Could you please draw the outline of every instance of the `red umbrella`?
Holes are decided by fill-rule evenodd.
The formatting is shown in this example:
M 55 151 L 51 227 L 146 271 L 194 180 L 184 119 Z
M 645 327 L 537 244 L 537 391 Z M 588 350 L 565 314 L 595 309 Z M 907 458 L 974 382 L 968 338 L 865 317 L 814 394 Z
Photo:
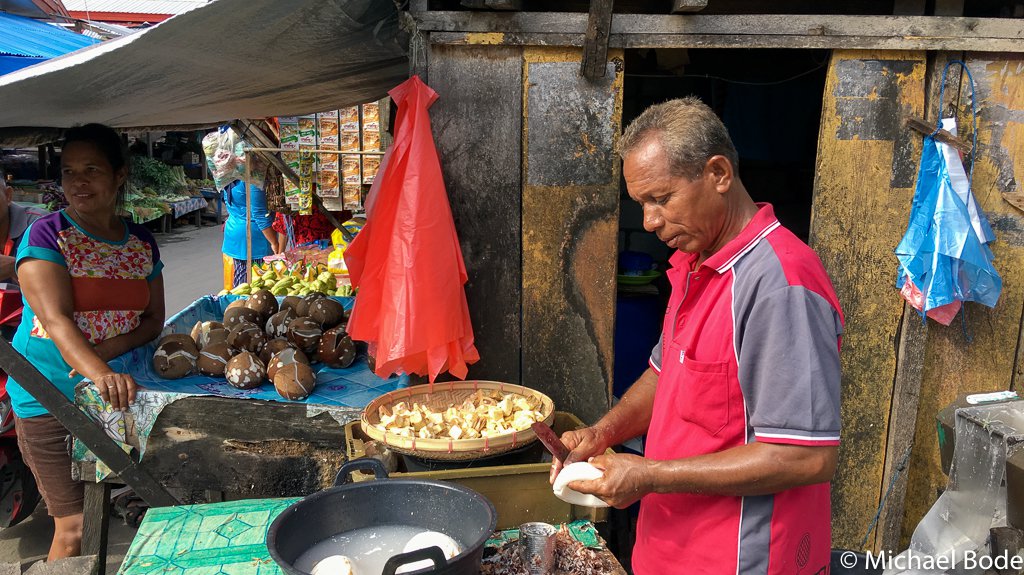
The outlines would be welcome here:
M 468 279 L 432 134 L 428 109 L 439 96 L 415 76 L 388 92 L 398 106 L 394 143 L 383 159 L 367 203 L 367 223 L 344 253 L 353 285 L 360 288 L 347 329 L 354 339 L 367 342 L 376 360 L 376 373 L 383 378 L 399 372 L 427 375 L 432 383 L 443 370 L 463 380 L 467 374 L 467 365 L 479 360 L 463 286 Z

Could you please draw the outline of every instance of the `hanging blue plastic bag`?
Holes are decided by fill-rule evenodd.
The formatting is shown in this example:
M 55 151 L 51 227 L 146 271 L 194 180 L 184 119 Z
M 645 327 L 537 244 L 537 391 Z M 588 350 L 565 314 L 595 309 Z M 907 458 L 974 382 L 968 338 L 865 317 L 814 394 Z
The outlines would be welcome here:
M 974 301 L 992 308 L 997 303 L 1002 287 L 1001 279 L 993 264 L 993 255 L 987 244 L 995 240 L 994 233 L 971 191 L 973 168 L 967 173 L 956 150 L 930 136 L 924 138 L 920 167 L 907 231 L 895 251 L 900 263 L 897 284 L 903 295 L 918 311 L 948 326 L 964 301 Z M 942 119 L 939 127 L 956 134 L 955 119 Z M 974 108 L 974 150 L 977 150 L 977 114 Z M 963 66 L 971 83 L 973 103 L 973 78 L 963 62 L 950 62 Z

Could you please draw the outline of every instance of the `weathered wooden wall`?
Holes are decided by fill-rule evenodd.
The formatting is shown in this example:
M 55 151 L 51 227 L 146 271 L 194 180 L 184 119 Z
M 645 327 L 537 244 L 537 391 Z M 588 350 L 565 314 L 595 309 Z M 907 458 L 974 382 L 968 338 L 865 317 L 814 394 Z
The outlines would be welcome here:
M 832 56 L 824 95 L 811 230 L 811 245 L 817 250 L 835 285 L 846 319 L 842 358 L 843 441 L 840 451 L 840 464 L 833 490 L 833 538 L 836 546 L 859 548 L 879 502 L 893 381 L 896 368 L 895 347 L 896 333 L 903 311 L 902 301 L 893 288 L 896 268 L 892 251 L 902 235 L 908 217 L 921 141 L 900 127 L 900 113 L 923 115 L 925 54 L 918 52 L 835 51 Z
M 996 267 L 1003 279 L 1003 294 L 994 310 L 968 303 L 966 329 L 974 341 L 967 343 L 959 317 L 949 328 L 930 321 L 914 450 L 911 462 L 904 526 L 904 544 L 946 483 L 939 464 L 935 414 L 959 395 L 970 392 L 1018 389 L 1023 366 L 1020 360 L 1021 319 L 1024 314 L 1024 214 L 1004 201 L 1001 194 L 1021 190 L 1024 183 L 1024 56 L 1001 54 L 969 54 L 966 61 L 975 79 L 978 101 L 978 159 L 974 172 L 973 193 L 988 216 L 998 239 L 992 246 Z M 971 130 L 969 88 L 964 74 L 960 95 L 959 131 L 969 140 Z
M 620 169 L 620 163 L 613 150 L 620 131 L 623 75 L 621 53 L 611 52 L 604 77 L 591 82 L 579 76 L 582 50 L 571 48 L 526 47 L 524 54 L 523 91 L 523 265 L 523 343 L 522 382 L 550 394 L 558 406 L 568 406 L 586 422 L 595 422 L 609 407 L 612 372 Z

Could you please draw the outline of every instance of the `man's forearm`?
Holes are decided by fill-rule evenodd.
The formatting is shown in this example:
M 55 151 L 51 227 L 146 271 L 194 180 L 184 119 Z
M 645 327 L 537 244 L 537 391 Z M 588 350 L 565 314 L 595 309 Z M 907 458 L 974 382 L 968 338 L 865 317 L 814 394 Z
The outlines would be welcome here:
M 604 416 L 595 426 L 605 434 L 609 445 L 615 445 L 642 435 L 646 433 L 650 424 L 658 375 L 649 367 L 637 380 L 624 395 L 617 405 Z
M 830 481 L 836 469 L 838 447 L 833 446 L 811 447 L 754 442 L 720 452 L 676 460 L 658 461 L 648 460 L 647 469 L 650 491 L 658 493 L 680 492 L 737 496 L 749 496 L 775 493 L 800 486 Z

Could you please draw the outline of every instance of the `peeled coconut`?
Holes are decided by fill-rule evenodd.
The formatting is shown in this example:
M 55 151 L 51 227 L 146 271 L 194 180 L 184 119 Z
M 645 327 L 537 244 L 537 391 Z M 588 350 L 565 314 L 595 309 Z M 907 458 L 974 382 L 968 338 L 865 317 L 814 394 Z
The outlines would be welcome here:
M 338 325 L 344 321 L 344 308 L 341 303 L 329 298 L 324 297 L 316 300 L 310 304 L 309 317 L 321 325 L 324 330 L 329 329 Z
M 235 349 L 259 353 L 266 342 L 267 339 L 263 329 L 256 324 L 247 322 L 241 322 L 231 328 L 226 342 Z
M 197 321 L 191 332 L 191 337 L 200 349 L 204 348 L 210 344 L 209 338 L 211 332 L 215 330 L 224 329 L 223 323 L 216 321 Z
M 276 373 L 273 382 L 276 390 L 283 398 L 291 400 L 301 400 L 306 398 L 313 390 L 315 386 L 315 376 L 310 366 L 298 361 L 295 361 L 279 369 Z
M 254 310 L 244 307 L 234 307 L 226 310 L 224 314 L 224 319 L 223 323 L 226 328 L 231 329 L 243 321 L 255 324 L 263 324 L 260 314 Z
M 318 359 L 331 367 L 340 368 L 347 368 L 354 362 L 357 352 L 355 343 L 342 327 L 336 327 L 327 331 L 322 335 L 318 349 Z
M 290 322 L 287 332 L 289 340 L 295 344 L 299 349 L 307 353 L 313 353 L 317 348 L 322 332 L 320 325 L 308 317 L 300 317 Z
M 251 295 L 247 302 L 246 307 L 255 311 L 263 318 L 268 318 L 279 311 L 279 305 L 275 296 L 269 290 L 261 289 Z
M 281 351 L 287 348 L 294 348 L 294 344 L 283 338 L 279 338 L 268 341 L 260 352 L 260 358 L 265 364 L 269 365 L 271 358 Z
M 272 315 L 266 322 L 266 334 L 272 338 L 277 338 L 286 337 L 289 324 L 295 319 L 299 317 L 291 307 L 287 307 Z
M 154 353 L 153 360 L 153 366 L 159 376 L 165 379 L 178 379 L 190 374 L 195 370 L 198 352 L 195 351 L 195 346 L 189 337 L 189 342 L 184 342 L 179 339 L 168 341 L 158 346 Z
M 265 369 L 264 365 L 257 355 L 253 353 L 245 351 L 230 359 L 227 363 L 225 369 L 225 377 L 228 383 L 234 387 L 241 389 L 251 389 L 259 386 L 262 382 L 265 376 Z
M 455 557 L 461 552 L 461 548 L 455 540 L 446 534 L 435 531 L 422 531 L 414 536 L 408 541 L 403 549 L 403 554 L 435 546 L 440 548 L 446 559 L 451 559 Z M 409 573 L 434 566 L 432 561 L 428 559 L 402 565 L 395 574 Z
M 570 504 L 591 507 L 608 507 L 607 503 L 593 495 L 581 493 L 569 488 L 568 484 L 575 481 L 599 479 L 603 476 L 603 472 L 587 462 L 576 462 L 564 467 L 556 477 L 552 487 L 554 495 L 559 499 Z
M 282 368 L 294 362 L 300 362 L 309 365 L 309 361 L 306 355 L 302 352 L 292 347 L 287 347 L 273 356 L 267 364 L 267 376 L 272 382 L 277 372 Z
M 232 350 L 226 342 L 220 342 L 211 344 L 203 348 L 200 352 L 196 364 L 200 373 L 207 376 L 220 377 L 224 375 L 226 366 L 232 356 Z
M 280 310 L 290 309 L 293 311 L 297 311 L 296 309 L 303 300 L 301 296 L 290 295 L 285 297 L 282 301 L 280 305 Z M 298 317 L 297 313 L 295 317 Z

